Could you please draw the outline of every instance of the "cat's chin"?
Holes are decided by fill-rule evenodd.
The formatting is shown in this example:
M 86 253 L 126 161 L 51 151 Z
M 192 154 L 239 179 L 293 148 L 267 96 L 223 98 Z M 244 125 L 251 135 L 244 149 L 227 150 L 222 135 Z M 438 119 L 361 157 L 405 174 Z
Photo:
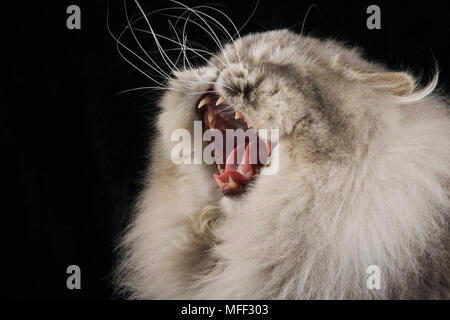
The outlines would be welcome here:
M 249 123 L 247 119 L 241 111 L 229 104 L 225 98 L 214 93 L 205 93 L 198 101 L 195 107 L 199 117 L 204 122 L 204 131 L 211 129 L 219 130 L 223 139 L 221 143 L 216 142 L 214 136 L 212 140 L 214 143 L 213 155 L 216 160 L 212 166 L 214 166 L 214 172 L 212 178 L 221 189 L 224 194 L 230 196 L 242 194 L 247 190 L 247 184 L 257 178 L 262 168 L 267 164 L 271 151 L 271 141 L 261 139 Z M 226 129 L 241 130 L 241 132 L 233 131 L 238 134 L 243 132 L 244 138 L 240 141 L 237 137 L 232 137 L 232 148 L 227 149 L 226 134 Z

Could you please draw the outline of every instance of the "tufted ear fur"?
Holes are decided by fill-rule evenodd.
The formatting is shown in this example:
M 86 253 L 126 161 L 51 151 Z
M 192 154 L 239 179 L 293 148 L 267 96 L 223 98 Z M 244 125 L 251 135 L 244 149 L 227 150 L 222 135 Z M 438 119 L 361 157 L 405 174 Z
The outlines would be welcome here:
M 397 72 L 385 71 L 373 64 L 359 65 L 356 66 L 343 61 L 342 56 L 338 54 L 332 57 L 329 66 L 334 70 L 342 72 L 347 77 L 350 79 L 360 81 L 377 89 L 382 91 L 387 94 L 400 97 L 406 97 L 412 94 L 416 88 L 416 84 L 413 76 L 406 72 Z
M 415 82 L 412 76 L 405 72 L 376 72 L 372 73 L 359 73 L 359 79 L 364 82 L 377 88 L 382 90 L 387 93 L 396 96 L 407 96 L 413 93 L 415 86 Z

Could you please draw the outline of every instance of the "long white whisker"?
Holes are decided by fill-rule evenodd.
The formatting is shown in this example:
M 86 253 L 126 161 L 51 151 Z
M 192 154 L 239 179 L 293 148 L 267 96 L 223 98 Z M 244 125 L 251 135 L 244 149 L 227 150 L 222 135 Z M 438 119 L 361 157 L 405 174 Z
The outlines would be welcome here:
M 194 8 L 205 8 L 213 10 L 219 13 L 223 16 L 230 22 L 234 29 L 235 29 L 236 33 L 234 36 L 231 36 L 223 26 L 221 27 L 223 28 L 225 32 L 227 32 L 230 37 L 230 39 L 234 39 L 237 34 L 240 39 L 240 33 L 236 26 L 229 16 L 220 10 L 212 6 L 206 5 L 201 5 Z
M 171 87 L 167 87 L 166 84 L 174 70 L 181 72 L 177 66 L 181 56 L 184 56 L 183 62 L 184 68 L 187 61 L 191 69 L 195 69 L 192 65 L 187 56 L 187 52 L 192 52 L 198 57 L 203 60 L 218 73 L 220 73 L 218 67 L 210 62 L 204 55 L 215 57 L 223 66 L 230 65 L 230 61 L 225 52 L 223 44 L 214 30 L 206 19 L 212 20 L 224 34 L 228 35 L 235 46 L 233 37 L 221 23 L 209 15 L 194 8 L 193 9 L 175 0 L 170 1 L 182 6 L 181 7 L 161 9 L 145 14 L 138 0 L 134 1 L 142 16 L 133 21 L 134 13 L 130 19 L 126 2 L 125 0 L 123 3 L 127 24 L 123 31 L 116 37 L 112 32 L 109 26 L 109 1 L 107 7 L 107 28 L 109 33 L 116 42 L 116 48 L 119 54 L 127 63 L 154 83 L 159 85 L 135 88 L 122 91 L 122 93 L 139 90 L 151 89 L 156 90 L 171 90 L 181 92 L 185 94 L 200 94 L 205 92 L 191 92 L 187 93 L 183 90 Z M 156 33 L 151 24 L 148 18 L 153 13 L 179 9 L 185 11 L 178 17 L 177 23 L 181 20 L 185 20 L 182 33 L 183 39 L 180 39 L 176 26 L 169 20 L 169 30 L 172 29 L 177 40 Z M 186 33 L 186 27 L 189 22 L 193 23 L 198 27 L 207 33 L 223 53 L 226 63 L 219 58 L 216 54 L 210 52 L 206 47 L 202 45 L 206 50 L 195 48 L 188 44 Z M 170 73 L 165 72 L 161 65 L 157 63 L 149 54 L 152 51 L 146 51 L 140 41 L 135 31 L 151 34 L 155 42 L 158 52 L 161 56 L 165 64 L 171 69 Z M 123 43 L 122 38 L 129 29 L 140 50 L 144 53 L 148 61 L 139 54 L 139 50 L 136 52 Z M 158 75 L 164 78 L 163 82 L 158 81 L 159 77 L 154 78 L 154 76 L 143 70 L 133 61 L 124 55 L 123 49 L 148 67 Z M 199 74 L 194 73 L 197 79 L 189 80 L 179 79 L 175 79 L 176 82 L 200 83 L 216 85 L 218 81 L 208 81 L 202 80 Z M 180 48 L 174 48 L 164 49 L 161 44 L 160 39 L 176 44 Z M 149 30 L 133 27 L 139 20 L 145 20 Z M 172 61 L 166 52 L 180 50 L 175 61 Z M 190 19 L 193 14 L 197 17 L 207 26 L 205 27 L 194 20 Z M 205 8 L 220 12 L 220 11 L 212 7 L 206 6 L 200 6 L 197 8 Z M 239 31 L 231 20 L 223 13 L 232 24 L 236 31 Z M 223 87 L 233 90 L 230 86 L 222 84 Z M 240 62 L 239 54 L 236 49 L 236 54 Z M 183 16 L 188 13 L 187 19 Z M 232 78 L 236 84 L 236 79 Z
M 250 16 L 249 17 L 239 29 L 237 34 L 240 36 L 240 33 L 243 29 L 248 23 L 254 15 L 258 7 L 260 0 L 257 0 L 257 2 Z M 232 36 L 234 37 L 237 35 Z
M 183 31 L 185 31 L 186 26 L 188 22 L 190 22 L 196 25 L 204 31 L 211 37 L 213 37 L 213 36 L 207 29 L 197 22 L 193 20 L 188 19 L 190 18 L 185 18 L 181 16 L 177 16 L 179 17 L 172 15 L 166 14 L 164 15 L 170 17 L 174 18 L 178 18 L 178 20 L 185 20 L 185 22 L 184 26 Z M 223 51 L 223 46 L 222 49 Z M 224 65 L 225 67 L 225 64 Z
M 128 62 L 134 67 L 142 73 L 154 81 L 159 83 L 151 78 L 137 67 L 127 59 L 119 52 L 124 59 Z M 154 33 L 155 36 L 160 37 L 169 41 L 175 42 L 176 44 L 176 41 L 161 35 Z M 210 84 L 217 84 L 214 82 L 201 80 L 199 77 L 197 82 L 201 83 Z M 133 28 L 137 31 L 140 31 L 146 33 L 150 33 L 148 32 L 150 31 L 137 28 Z M 194 50 L 191 50 L 195 53 L 209 63 L 210 63 L 207 59 L 200 55 Z M 188 82 L 191 82 L 187 80 L 177 79 L 177 81 L 190 83 Z M 232 90 L 232 88 L 228 86 L 224 85 L 223 86 L 225 87 L 231 90 Z M 211 64 L 213 68 L 215 66 Z M 186 48 L 190 49 L 189 47 Z M 217 68 L 216 71 L 218 72 Z
M 120 49 L 120 47 L 122 47 L 135 56 L 150 67 L 153 68 L 152 66 L 148 64 L 148 63 L 132 50 L 130 49 L 125 45 L 120 40 L 126 30 L 122 31 L 122 33 L 117 37 L 113 34 L 109 26 L 109 3 L 108 1 L 107 8 L 106 26 L 110 35 L 116 42 L 116 49 L 121 57 L 129 64 L 149 79 L 154 82 L 160 84 L 160 82 L 156 80 L 143 71 L 128 59 L 124 56 Z
M 177 42 L 181 44 L 180 41 L 178 34 L 175 28 L 172 24 L 170 20 L 168 20 L 169 25 L 172 29 L 178 41 Z M 179 53 L 175 62 L 175 64 L 178 64 L 179 59 L 183 54 L 185 51 L 184 52 L 184 47 L 182 47 Z
M 163 90 L 175 91 L 179 92 L 184 93 L 184 91 L 174 88 L 167 87 L 151 86 L 146 86 L 142 87 L 138 87 L 125 90 L 119 92 L 116 94 L 121 94 L 135 91 L 144 90 L 160 90 L 165 91 Z
M 117 42 L 117 50 L 119 51 L 118 45 L 119 47 L 119 45 L 125 49 L 132 54 L 149 67 L 153 70 L 157 72 L 166 80 L 169 79 L 164 75 L 166 74 L 161 74 L 154 66 L 150 64 L 139 55 L 137 54 L 132 50 L 126 46 L 121 42 L 121 38 L 122 38 L 126 30 L 124 30 L 118 37 L 117 39 L 113 37 Z M 159 81 L 153 80 L 157 83 L 161 83 Z M 125 60 L 129 62 L 128 58 L 127 60 L 126 58 Z
M 156 83 L 161 83 L 150 76 L 145 72 L 143 71 L 124 56 L 119 47 L 119 43 L 117 43 L 116 46 L 116 48 L 120 56 L 129 64 L 137 70 L 142 74 L 152 81 Z M 127 47 L 126 49 L 128 49 Z
M 230 34 L 223 24 L 222 24 L 217 20 L 211 16 L 203 12 L 199 11 L 199 13 L 204 15 L 212 20 L 217 23 L 217 24 L 225 33 L 229 37 L 233 44 L 239 63 L 241 63 L 241 61 L 239 53 L 235 44 L 235 40 L 234 38 L 236 34 L 233 36 Z M 231 24 L 235 30 L 240 39 L 240 36 L 239 31 L 236 26 L 230 18 L 223 12 L 211 6 L 205 5 L 201 5 L 194 8 L 206 8 L 218 12 L 228 20 Z
M 133 25 L 137 23 L 141 20 L 155 13 L 179 9 L 180 10 L 184 10 L 184 8 L 182 7 L 174 7 L 172 8 L 164 8 L 152 11 L 152 12 L 142 15 L 133 22 L 129 23 L 129 25 L 125 28 L 131 28 L 130 24 L 131 25 Z M 161 48 L 158 47 L 158 53 L 162 54 L 161 53 Z M 159 67 L 159 65 L 155 63 L 158 67 Z M 166 79 L 168 78 L 167 76 Z M 165 51 L 167 51 L 166 49 Z
M 204 30 L 206 32 L 208 32 L 205 28 L 195 21 L 193 20 L 188 20 L 188 18 L 180 17 L 177 18 L 184 20 L 185 20 L 186 23 L 189 22 L 193 23 Z M 208 52 L 209 55 L 213 56 L 219 60 L 225 67 L 227 65 L 216 55 L 210 52 L 203 50 L 200 51 L 204 52 Z M 167 15 L 165 16 L 172 17 L 177 17 L 175 16 L 171 15 Z M 197 50 L 201 50 L 199 49 L 194 49 Z
M 145 16 L 145 12 L 143 10 L 141 6 L 137 0 L 134 0 L 134 1 L 136 5 L 144 16 L 144 18 L 150 30 L 153 35 L 153 37 L 158 48 L 160 50 L 161 56 L 168 67 L 169 67 L 172 71 L 174 67 L 178 72 L 179 70 L 173 63 L 164 51 L 157 38 L 154 34 L 154 31 L 149 21 L 147 16 Z M 170 61 L 170 65 L 169 63 Z M 172 64 L 172 68 L 171 66 Z
M 195 53 L 196 54 L 206 62 L 213 68 L 218 72 L 219 72 L 219 69 L 215 66 L 207 59 L 198 53 L 199 52 L 204 52 L 208 54 L 210 54 L 211 53 L 204 50 L 198 49 L 194 49 L 187 46 L 185 46 L 186 49 Z M 158 37 L 177 44 L 181 44 L 180 43 L 174 40 L 159 34 L 150 32 L 147 30 L 142 29 L 138 28 L 134 28 L 134 30 L 139 31 L 145 33 L 150 33 L 156 37 Z
M 226 29 L 218 21 L 207 14 L 204 13 L 200 11 L 195 8 L 190 8 L 174 0 L 171 0 L 171 1 L 179 4 L 184 6 L 188 10 L 190 11 L 202 20 L 205 24 L 211 31 L 213 35 L 207 31 L 203 28 L 202 29 L 206 31 L 211 37 L 214 41 L 214 36 L 216 40 L 217 39 L 216 43 L 221 51 L 222 51 L 224 57 L 228 64 L 229 65 L 231 65 L 230 60 L 229 60 L 227 55 L 223 46 L 218 38 L 217 34 L 214 31 L 210 26 L 207 21 L 200 16 L 200 14 L 202 14 L 216 22 L 227 34 L 231 37 Z M 237 56 L 238 56 L 238 60 L 241 64 L 240 58 L 233 39 L 231 39 L 235 48 Z M 234 75 L 231 72 L 231 76 L 234 84 L 237 85 L 237 81 Z M 220 59 L 216 56 L 221 62 L 224 66 L 226 66 Z
M 186 44 L 188 42 L 186 34 L 187 21 L 189 20 L 186 20 L 184 24 L 182 32 L 183 38 L 183 48 L 185 51 L 187 47 Z M 179 17 L 176 22 L 176 26 L 180 20 L 179 18 L 183 16 L 183 15 L 188 12 L 185 10 Z M 187 61 L 188 63 L 191 68 L 191 66 L 190 62 L 188 59 Z M 187 60 L 187 55 L 185 55 L 185 56 Z M 190 17 L 190 16 L 191 15 L 187 16 Z
M 188 10 L 190 11 L 202 20 L 211 32 L 210 34 L 208 31 L 208 34 L 213 38 L 211 39 L 215 40 L 220 49 L 224 54 L 224 56 L 227 61 L 228 65 L 230 65 L 230 62 L 219 39 L 217 35 L 214 31 L 209 25 L 205 19 L 195 10 L 175 0 L 170 0 L 170 1 L 175 3 L 184 7 Z
M 155 68 L 155 72 L 156 71 L 162 75 L 163 77 L 167 78 L 170 76 L 169 75 L 165 73 L 165 72 L 147 53 L 142 46 L 139 41 L 135 34 L 130 22 L 128 15 L 126 3 L 126 0 L 123 1 L 124 5 L 124 10 L 127 21 L 128 26 L 136 42 L 141 49 L 146 55 L 149 60 L 159 69 L 157 71 Z

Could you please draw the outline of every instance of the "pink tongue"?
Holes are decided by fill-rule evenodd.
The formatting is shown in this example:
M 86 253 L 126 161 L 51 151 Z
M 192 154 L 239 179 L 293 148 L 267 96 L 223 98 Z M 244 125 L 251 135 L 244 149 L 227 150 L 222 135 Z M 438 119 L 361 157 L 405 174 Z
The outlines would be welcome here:
M 246 180 L 248 180 L 252 177 L 253 173 L 253 169 L 250 160 L 250 149 L 252 156 L 252 163 L 256 165 L 256 161 L 254 160 L 256 153 L 256 143 L 252 142 L 245 148 L 244 144 L 240 145 L 231 152 L 228 156 L 226 160 L 225 167 L 225 173 L 229 171 L 236 171 L 240 173 L 245 176 Z
M 250 163 L 250 149 L 252 154 L 252 159 L 254 158 L 253 154 L 257 155 L 256 154 L 256 144 L 252 142 L 245 149 L 245 144 L 240 145 L 231 152 L 228 156 L 226 160 L 225 167 L 225 171 L 220 175 L 214 174 L 214 178 L 217 184 L 221 187 L 222 191 L 227 192 L 235 192 L 241 189 L 242 185 L 251 179 L 253 175 L 253 169 Z M 252 163 L 256 163 L 254 160 Z
M 258 142 L 251 142 L 245 148 L 245 144 L 240 145 L 229 154 L 225 162 L 225 171 L 220 175 L 214 174 L 214 178 L 216 182 L 221 188 L 223 192 L 238 192 L 244 184 L 246 184 L 253 176 L 253 165 L 257 164 L 262 165 L 267 162 L 267 154 L 268 152 L 267 147 L 264 143 L 261 147 L 265 150 L 261 150 L 264 158 L 258 160 Z

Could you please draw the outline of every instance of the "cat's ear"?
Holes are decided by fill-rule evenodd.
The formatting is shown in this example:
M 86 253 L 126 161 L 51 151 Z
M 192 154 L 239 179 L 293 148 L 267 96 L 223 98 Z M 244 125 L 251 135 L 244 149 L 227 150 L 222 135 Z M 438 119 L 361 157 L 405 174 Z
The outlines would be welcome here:
M 387 93 L 396 96 L 407 96 L 411 94 L 414 90 L 415 86 L 415 82 L 412 76 L 405 72 L 376 72 L 372 73 L 359 73 L 360 79 L 366 83 L 386 92 Z

